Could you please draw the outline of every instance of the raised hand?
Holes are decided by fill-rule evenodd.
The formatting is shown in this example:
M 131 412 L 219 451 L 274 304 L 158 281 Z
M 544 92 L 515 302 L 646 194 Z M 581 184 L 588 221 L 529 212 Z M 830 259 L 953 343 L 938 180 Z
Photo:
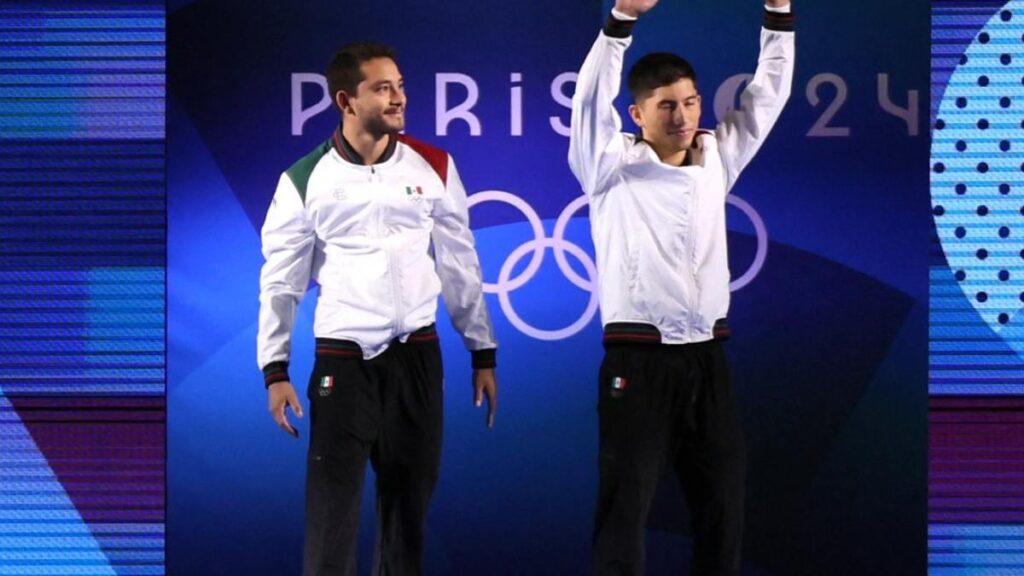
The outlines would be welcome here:
M 654 7 L 658 2 L 658 0 L 616 0 L 614 9 L 630 17 L 637 17 Z

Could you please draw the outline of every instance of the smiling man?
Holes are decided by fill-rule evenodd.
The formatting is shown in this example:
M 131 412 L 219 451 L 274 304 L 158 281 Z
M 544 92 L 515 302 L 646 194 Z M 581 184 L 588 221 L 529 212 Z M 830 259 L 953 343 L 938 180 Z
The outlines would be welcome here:
M 356 568 L 356 539 L 366 460 L 376 472 L 378 537 L 374 574 L 421 574 L 425 516 L 438 475 L 441 449 L 443 389 L 440 349 L 434 325 L 439 293 L 443 293 L 448 312 L 472 355 L 475 405 L 487 404 L 487 426 L 493 426 L 498 391 L 494 374 L 496 342 L 483 298 L 480 267 L 468 221 L 466 193 L 451 157 L 445 152 L 404 135 L 406 96 L 392 49 L 377 43 L 347 45 L 336 53 L 327 70 L 328 86 L 343 120 L 333 136 L 282 174 L 262 230 L 264 264 L 261 275 L 258 357 L 268 391 L 270 413 L 283 430 L 297 436 L 285 413 L 288 406 L 301 418 L 303 410 L 288 374 L 291 334 L 297 307 L 312 278 L 320 287 L 315 314 L 316 360 L 307 390 L 312 418 L 307 468 L 304 576 L 352 576 Z
M 788 0 L 767 0 L 758 69 L 741 97 L 741 108 L 730 112 L 713 131 L 700 130 L 701 100 L 696 74 L 688 61 L 669 53 L 647 54 L 629 70 L 630 115 L 640 131 L 635 135 L 621 133 L 621 121 L 612 104 L 619 91 L 623 60 L 636 19 L 655 5 L 658 0 L 619 0 L 579 72 L 572 110 L 569 163 L 589 200 L 591 224 L 596 251 L 605 353 L 599 376 L 599 484 L 593 538 L 595 575 L 644 575 L 644 539 L 648 509 L 665 466 L 671 467 L 680 482 L 691 512 L 694 541 L 691 575 L 739 575 L 744 505 L 745 452 L 742 429 L 721 341 L 729 335 L 726 320 L 730 300 L 725 217 L 725 198 L 776 122 L 791 91 L 794 51 L 793 18 Z

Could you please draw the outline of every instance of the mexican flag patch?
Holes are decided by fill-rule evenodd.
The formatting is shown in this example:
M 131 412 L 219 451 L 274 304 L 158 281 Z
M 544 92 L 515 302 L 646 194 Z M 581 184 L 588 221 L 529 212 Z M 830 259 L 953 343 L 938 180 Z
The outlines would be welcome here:
M 321 378 L 318 389 L 318 392 L 321 397 L 325 397 L 329 395 L 333 390 L 334 380 L 333 376 L 325 376 Z
M 611 381 L 611 393 L 612 397 L 617 398 L 621 397 L 625 393 L 628 383 L 627 379 L 623 377 L 613 377 Z

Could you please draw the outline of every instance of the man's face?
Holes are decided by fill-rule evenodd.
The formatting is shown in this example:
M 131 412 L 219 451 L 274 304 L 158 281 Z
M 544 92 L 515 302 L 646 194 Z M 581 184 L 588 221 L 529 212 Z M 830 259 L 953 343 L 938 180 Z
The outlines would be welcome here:
M 404 115 L 406 104 L 403 80 L 395 62 L 388 58 L 377 58 L 364 62 L 360 68 L 364 79 L 357 87 L 355 95 L 350 95 L 346 98 L 339 92 L 339 103 L 345 111 L 346 121 L 353 120 L 359 124 L 362 129 L 376 136 L 400 132 L 405 126 Z
M 672 84 L 656 88 L 629 108 L 630 115 L 641 129 L 645 140 L 652 144 L 656 150 L 674 152 L 685 150 L 692 145 L 699 123 L 701 112 L 701 99 L 692 80 L 688 78 L 682 78 Z

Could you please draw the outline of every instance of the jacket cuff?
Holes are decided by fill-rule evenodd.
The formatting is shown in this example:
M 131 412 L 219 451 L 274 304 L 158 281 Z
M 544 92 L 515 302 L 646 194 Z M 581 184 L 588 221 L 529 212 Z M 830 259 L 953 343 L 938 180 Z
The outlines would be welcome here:
M 604 35 L 615 38 L 625 38 L 630 36 L 632 29 L 636 23 L 637 19 L 629 20 L 623 20 L 618 18 L 613 14 L 609 14 L 607 21 L 603 29 Z
M 273 362 L 265 366 L 263 369 L 265 387 L 269 388 L 270 385 L 278 382 L 291 380 L 288 374 L 288 363 L 283 361 Z
M 472 358 L 472 369 L 491 369 L 496 367 L 496 348 L 491 348 L 489 349 L 475 350 L 471 352 Z
M 795 31 L 795 17 L 794 12 L 784 13 L 765 10 L 763 27 L 768 30 L 774 31 L 791 32 Z

